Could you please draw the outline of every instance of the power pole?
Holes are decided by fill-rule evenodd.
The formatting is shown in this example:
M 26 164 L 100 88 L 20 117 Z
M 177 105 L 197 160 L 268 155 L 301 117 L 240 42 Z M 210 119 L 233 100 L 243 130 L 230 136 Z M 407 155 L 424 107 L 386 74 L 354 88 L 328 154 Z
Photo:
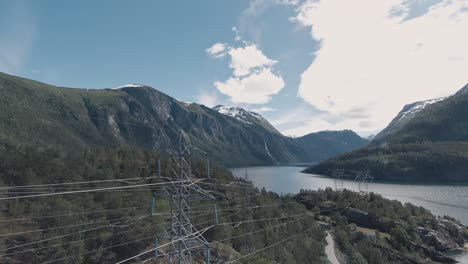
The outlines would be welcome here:
M 371 176 L 370 175 L 368 171 L 358 171 L 355 180 L 357 182 L 358 186 L 358 191 L 362 194 L 368 195 L 368 188 L 369 182 L 372 182 L 374 178 Z
M 168 150 L 171 157 L 171 168 L 172 184 L 165 189 L 171 201 L 171 223 L 168 230 L 170 241 L 169 259 L 170 263 L 184 264 L 193 263 L 192 253 L 192 247 L 201 245 L 207 247 L 209 244 L 193 225 L 191 221 L 191 198 L 193 191 L 213 199 L 215 198 L 209 194 L 192 181 L 191 163 L 192 147 L 186 134 L 182 131 L 179 141 L 179 145 L 176 150 Z
M 334 179 L 335 189 L 335 191 L 342 191 L 344 188 L 344 183 L 343 179 L 344 175 L 344 170 L 342 169 L 336 169 L 332 171 L 332 175 Z

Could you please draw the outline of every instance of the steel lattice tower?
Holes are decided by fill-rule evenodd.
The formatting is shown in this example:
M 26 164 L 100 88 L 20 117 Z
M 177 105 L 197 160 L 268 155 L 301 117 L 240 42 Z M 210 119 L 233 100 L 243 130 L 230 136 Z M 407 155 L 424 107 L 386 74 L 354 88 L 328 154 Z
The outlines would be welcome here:
M 191 178 L 191 157 L 192 147 L 187 135 L 182 132 L 180 137 L 179 144 L 176 151 L 172 150 L 168 150 L 171 157 L 171 179 L 173 183 L 165 189 L 171 201 L 171 223 L 168 229 L 170 244 L 169 259 L 170 263 L 189 263 L 193 263 L 192 254 L 192 247 L 202 245 L 206 247 L 209 243 L 205 239 L 191 223 L 191 199 L 192 193 L 196 192 L 212 198 L 213 197 L 193 182 Z
M 343 179 L 344 175 L 344 170 L 342 169 L 336 169 L 332 171 L 332 176 L 334 177 L 335 191 L 342 191 L 344 188 L 344 183 Z

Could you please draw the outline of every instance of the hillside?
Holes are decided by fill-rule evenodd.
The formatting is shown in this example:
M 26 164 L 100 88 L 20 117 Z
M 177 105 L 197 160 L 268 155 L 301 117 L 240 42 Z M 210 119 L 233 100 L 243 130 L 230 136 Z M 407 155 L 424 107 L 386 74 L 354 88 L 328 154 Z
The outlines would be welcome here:
M 465 115 L 468 111 L 468 85 L 455 94 L 447 98 L 415 103 L 406 106 L 390 124 L 366 147 L 337 156 L 305 170 L 305 172 L 327 175 L 331 175 L 333 169 L 345 169 L 345 177 L 354 178 L 357 171 L 366 170 L 377 180 L 437 181 L 468 181 L 468 137 L 468 120 Z
M 79 264 L 115 263 L 149 250 L 131 263 L 168 263 L 167 247 L 171 212 L 170 198 L 165 195 L 171 174 L 171 161 L 160 157 L 156 152 L 138 149 L 86 150 L 65 154 L 53 149 L 26 148 L 22 149 L 7 148 L 0 152 L 0 186 L 2 190 L 2 204 L 0 208 L 0 247 L 4 250 L 0 255 L 0 263 L 62 263 Z M 303 263 L 326 264 L 325 245 L 326 230 L 334 235 L 339 249 L 350 263 L 392 264 L 399 263 L 425 264 L 430 263 L 455 263 L 452 259 L 443 256 L 444 252 L 460 248 L 468 237 L 466 227 L 450 218 L 439 219 L 423 208 L 388 200 L 376 194 L 363 195 L 349 191 L 335 192 L 330 189 L 315 191 L 304 191 L 292 196 L 284 196 L 256 188 L 250 183 L 234 178 L 228 170 L 218 167 L 213 169 L 210 178 L 206 177 L 205 162 L 192 161 L 192 178 L 217 200 L 202 199 L 195 194 L 191 202 L 191 220 L 198 230 L 207 230 L 203 235 L 211 245 L 211 263 L 226 263 L 242 256 L 246 258 L 242 263 Z M 194 263 L 204 263 L 204 250 L 193 246 Z M 154 257 L 155 237 L 159 239 L 158 257 Z M 157 159 L 161 159 L 162 177 L 158 177 Z M 85 193 L 63 194 L 64 190 L 81 190 Z M 24 197 L 30 194 L 45 194 L 53 195 L 46 197 Z M 290 243 L 277 243 L 285 239 Z M 249 255 L 257 250 L 257 254 Z
M 183 102 L 147 86 L 133 84 L 111 89 L 77 89 L 58 87 L 22 78 L 0 73 L 0 145 L 24 146 L 31 145 L 46 147 L 54 146 L 67 149 L 82 149 L 90 146 L 106 148 L 129 146 L 152 150 L 165 150 L 178 142 L 180 130 L 188 134 L 193 144 L 204 151 L 213 159 L 227 166 L 252 165 L 263 165 L 285 163 L 314 162 L 356 147 L 356 142 L 362 139 L 358 136 L 327 140 L 337 146 L 331 146 L 327 155 L 317 155 L 323 151 L 322 146 L 328 145 L 313 137 L 313 141 L 308 143 L 306 139 L 298 140 L 283 136 L 260 115 L 237 108 L 237 112 L 247 114 L 244 121 L 230 115 L 229 108 L 224 107 L 224 112 L 219 109 L 211 109 L 202 105 Z
M 341 131 L 325 131 L 314 133 L 309 134 L 295 139 L 298 144 L 310 150 L 315 149 L 320 151 L 315 151 L 311 153 L 310 159 L 320 161 L 334 156 L 338 154 L 343 153 L 352 149 L 356 149 L 367 144 L 369 141 L 365 139 L 360 137 L 354 132 L 350 130 L 345 130 Z

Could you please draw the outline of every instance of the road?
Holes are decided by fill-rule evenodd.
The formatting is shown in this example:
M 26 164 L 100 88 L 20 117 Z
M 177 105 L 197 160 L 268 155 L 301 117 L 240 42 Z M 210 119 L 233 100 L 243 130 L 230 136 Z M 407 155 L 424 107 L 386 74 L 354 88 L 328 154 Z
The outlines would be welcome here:
M 327 257 L 331 264 L 340 264 L 336 256 L 335 249 L 335 244 L 333 238 L 329 232 L 327 232 L 327 236 L 326 239 L 327 245 L 325 249 L 325 254 L 326 252 Z

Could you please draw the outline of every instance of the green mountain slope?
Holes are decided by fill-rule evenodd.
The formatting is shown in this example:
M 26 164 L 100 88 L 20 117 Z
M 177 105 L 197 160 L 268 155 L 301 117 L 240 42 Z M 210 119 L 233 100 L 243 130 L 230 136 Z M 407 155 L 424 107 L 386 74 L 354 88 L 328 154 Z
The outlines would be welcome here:
M 201 105 L 179 101 L 150 87 L 141 85 L 129 85 L 114 89 L 76 89 L 57 87 L 38 82 L 0 73 L 0 145 L 31 145 L 47 147 L 53 146 L 70 150 L 88 147 L 100 147 L 107 148 L 127 146 L 164 151 L 178 142 L 180 131 L 187 133 L 195 146 L 205 151 L 213 159 L 228 166 L 276 164 L 281 163 L 312 162 L 319 161 L 317 153 L 322 151 L 313 144 L 304 144 L 304 140 L 298 140 L 283 136 L 265 120 L 255 113 L 250 113 L 250 121 L 240 120 Z M 335 140 L 331 155 L 351 149 L 356 146 L 355 142 L 363 142 L 359 136 Z M 255 119 L 259 122 L 249 122 Z
M 318 161 L 328 159 L 326 158 L 332 157 L 350 150 L 358 148 L 367 144 L 368 140 L 360 137 L 354 132 L 350 130 L 345 130 L 341 131 L 325 131 L 314 133 L 309 134 L 295 139 L 295 142 L 307 149 L 311 150 L 310 156 L 310 160 L 314 160 Z
M 442 100 L 435 100 L 430 103 L 420 102 L 406 106 L 387 128 L 382 131 L 368 146 L 348 153 L 343 154 L 305 170 L 305 172 L 329 175 L 333 169 L 344 169 L 346 176 L 350 178 L 355 177 L 357 171 L 368 170 L 375 179 L 386 180 L 449 181 L 468 181 L 468 126 L 468 85 L 454 95 Z

